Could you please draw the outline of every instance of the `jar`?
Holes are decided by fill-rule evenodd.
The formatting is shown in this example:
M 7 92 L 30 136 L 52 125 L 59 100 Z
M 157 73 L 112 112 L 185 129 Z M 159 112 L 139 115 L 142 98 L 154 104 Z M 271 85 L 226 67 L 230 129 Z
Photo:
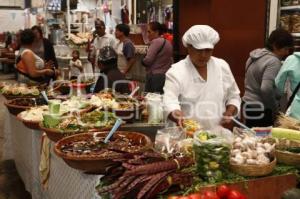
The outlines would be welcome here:
M 74 96 L 78 96 L 85 95 L 86 93 L 86 84 L 80 83 L 73 83 L 71 89 L 71 95 Z
M 291 22 L 291 28 L 293 33 L 300 33 L 300 13 L 296 12 L 298 13 L 296 13 L 292 15 L 290 20 Z
M 284 29 L 290 32 L 292 28 L 290 25 L 290 15 L 289 15 L 285 14 L 287 15 L 282 15 L 280 18 L 280 26 Z
M 298 5 L 299 4 L 299 0 L 292 0 L 292 3 L 290 4 L 294 5 Z
M 290 6 L 292 4 L 292 0 L 281 0 L 281 5 L 284 6 Z

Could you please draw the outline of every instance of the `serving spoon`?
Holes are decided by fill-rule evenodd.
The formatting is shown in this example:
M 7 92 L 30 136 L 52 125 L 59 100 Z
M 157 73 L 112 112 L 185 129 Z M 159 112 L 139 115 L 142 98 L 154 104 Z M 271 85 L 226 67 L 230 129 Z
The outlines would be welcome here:
M 134 95 L 140 88 L 138 85 L 130 94 L 130 95 L 127 97 L 132 98 Z
M 255 136 L 256 132 L 247 126 L 242 123 L 238 120 L 233 117 L 231 117 L 231 120 L 235 123 L 239 125 L 241 127 L 254 134 Z
M 45 91 L 41 91 L 41 93 L 48 105 L 49 101 L 49 100 Z
M 122 123 L 122 119 L 120 118 L 118 118 L 115 123 L 114 125 L 108 134 L 105 138 L 103 142 L 103 143 L 107 144 L 105 143 L 109 143 L 108 142 L 112 136 L 116 131 Z M 93 136 L 93 137 L 95 141 L 99 141 L 100 140 L 97 136 L 98 133 L 94 133 Z

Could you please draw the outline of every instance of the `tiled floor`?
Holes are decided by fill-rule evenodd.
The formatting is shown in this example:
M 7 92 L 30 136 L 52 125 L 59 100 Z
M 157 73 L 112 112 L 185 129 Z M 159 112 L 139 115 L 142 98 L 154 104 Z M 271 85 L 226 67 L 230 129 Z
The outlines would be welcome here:
M 4 127 L 4 114 L 6 110 L 6 108 L 4 104 L 5 98 L 2 96 L 0 96 L 0 161 L 0 199 L 30 199 L 31 197 L 29 193 L 25 191 L 24 185 L 21 179 L 18 174 L 13 160 L 7 160 L 3 161 L 2 159 L 3 147 L 4 140 L 3 139 L 4 131 L 3 133 Z M 14 74 L 2 74 L 0 71 L 0 82 L 4 81 L 9 82 L 16 82 L 14 79 Z

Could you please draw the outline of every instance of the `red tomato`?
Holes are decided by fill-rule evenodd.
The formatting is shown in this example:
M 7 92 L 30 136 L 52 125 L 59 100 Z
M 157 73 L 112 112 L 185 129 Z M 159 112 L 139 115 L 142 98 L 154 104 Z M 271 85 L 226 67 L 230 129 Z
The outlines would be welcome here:
M 230 188 L 229 187 L 225 185 L 220 185 L 222 186 L 217 187 L 217 194 L 220 198 L 225 197 L 229 194 L 230 190 Z
M 205 199 L 220 199 L 216 193 L 211 191 L 205 191 L 207 192 L 203 192 L 205 193 L 203 194 Z
M 191 199 L 204 199 L 204 196 L 199 193 L 192 193 L 194 194 L 190 194 L 189 197 Z
M 235 190 L 231 190 L 227 196 L 227 199 L 246 199 L 246 197 L 239 192 Z

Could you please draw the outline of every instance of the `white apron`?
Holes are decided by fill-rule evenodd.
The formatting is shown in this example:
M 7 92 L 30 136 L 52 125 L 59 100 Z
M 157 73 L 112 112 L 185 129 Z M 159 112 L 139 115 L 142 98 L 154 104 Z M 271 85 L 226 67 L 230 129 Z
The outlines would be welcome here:
M 116 46 L 116 52 L 118 56 L 118 69 L 123 73 L 127 72 L 128 69 L 127 60 L 123 53 L 123 42 L 118 42 L 118 44 Z
M 183 112 L 185 117 L 194 119 L 200 122 L 201 125 L 206 129 L 211 129 L 217 126 L 220 122 L 222 118 L 223 112 L 225 111 L 224 96 L 223 86 L 222 79 L 222 72 L 221 67 L 217 66 L 212 63 L 208 63 L 207 74 L 207 80 L 208 81 L 204 82 L 199 79 L 192 80 L 191 89 L 186 89 L 186 91 L 180 98 L 181 105 L 181 109 Z M 196 68 L 194 72 L 198 70 L 196 70 Z

